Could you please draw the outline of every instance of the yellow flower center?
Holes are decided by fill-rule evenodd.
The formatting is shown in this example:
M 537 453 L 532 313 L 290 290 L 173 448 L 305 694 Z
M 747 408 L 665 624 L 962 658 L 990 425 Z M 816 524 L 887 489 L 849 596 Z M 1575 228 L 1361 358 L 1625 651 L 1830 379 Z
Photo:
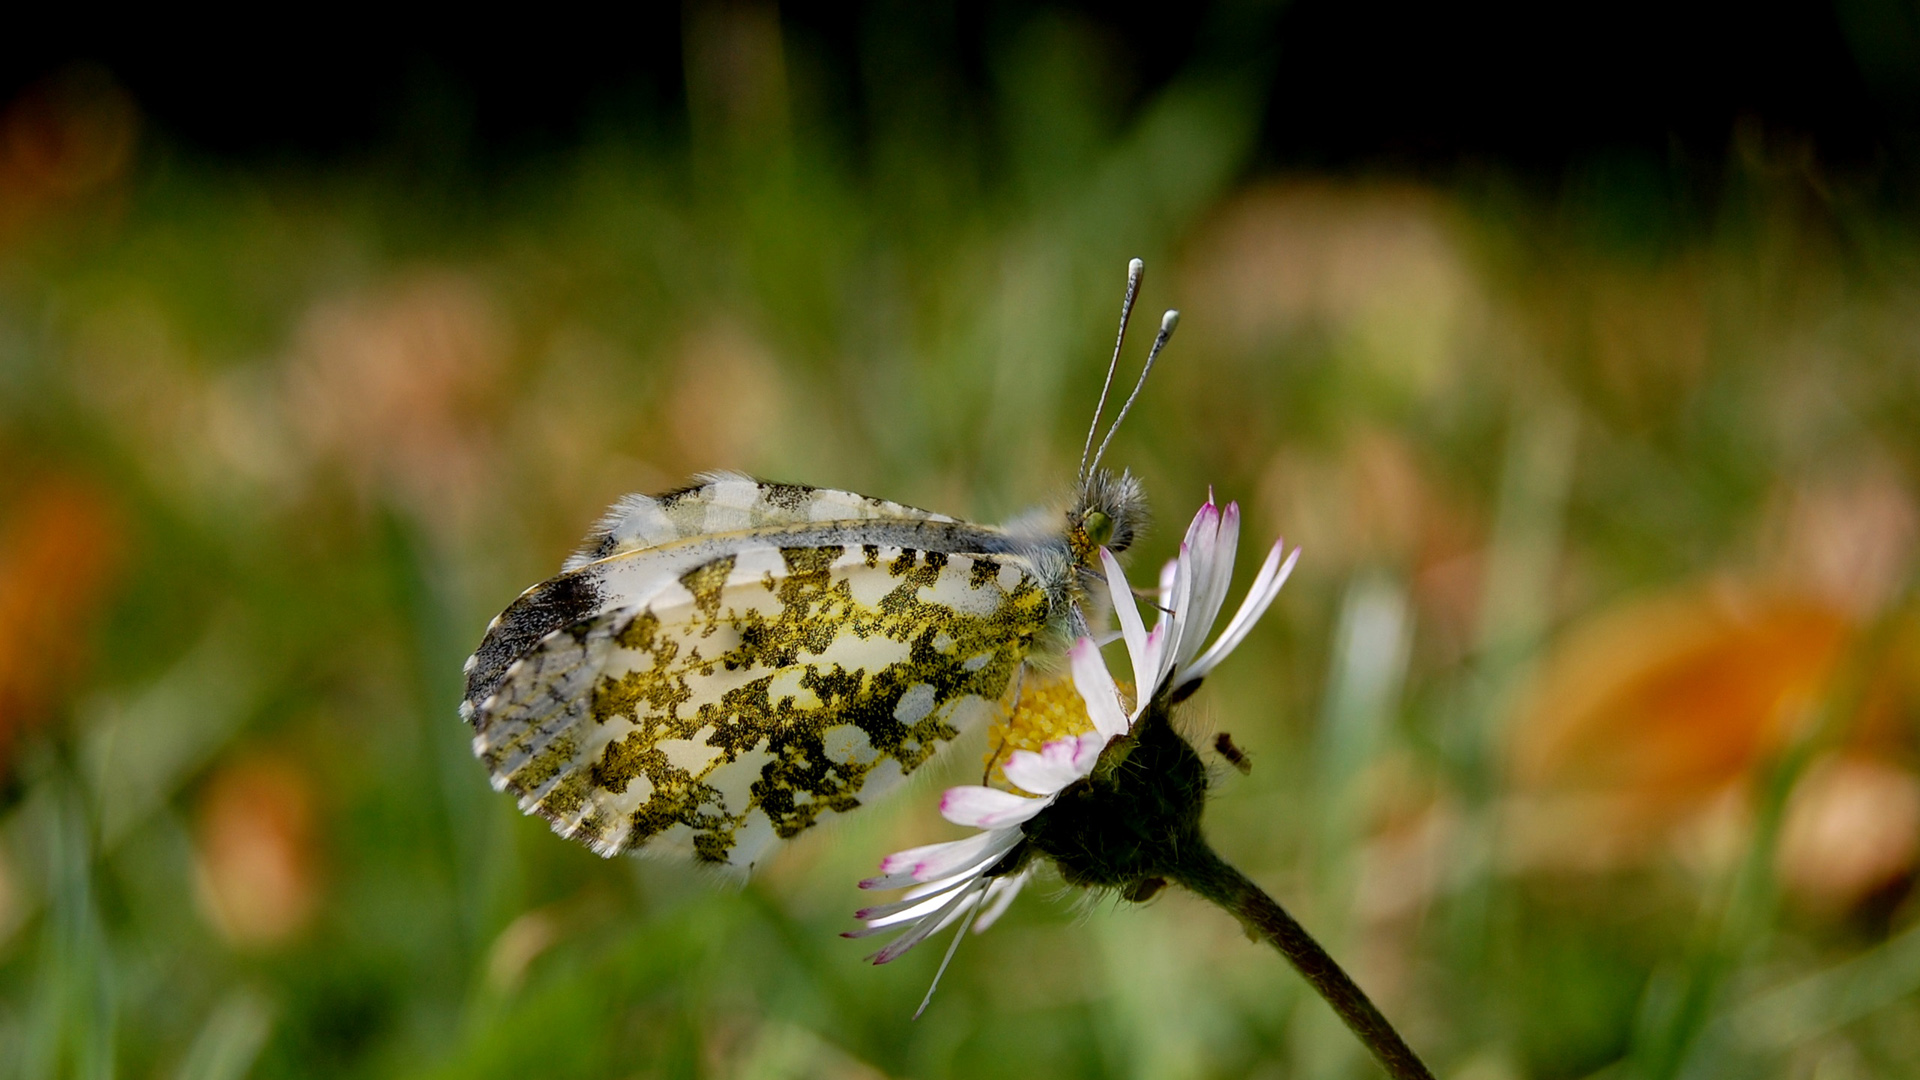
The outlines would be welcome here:
M 988 734 L 988 750 L 985 760 L 987 786 L 1029 795 L 1007 780 L 1002 768 L 1015 750 L 1039 752 L 1047 742 L 1078 736 L 1095 730 L 1082 699 L 1067 672 L 1043 673 L 1030 669 L 1025 672 L 1017 703 L 990 726 Z M 1122 695 L 1130 695 L 1130 687 L 1121 684 Z

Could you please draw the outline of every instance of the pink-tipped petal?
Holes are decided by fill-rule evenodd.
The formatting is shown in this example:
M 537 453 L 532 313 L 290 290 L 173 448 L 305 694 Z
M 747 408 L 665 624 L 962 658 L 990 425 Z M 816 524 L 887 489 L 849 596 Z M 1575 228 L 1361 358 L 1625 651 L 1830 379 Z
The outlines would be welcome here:
M 1097 731 L 1108 738 L 1124 734 L 1130 729 L 1127 715 L 1121 704 L 1117 687 L 1097 647 L 1090 638 L 1080 638 L 1070 649 L 1068 655 L 1070 669 L 1075 686 L 1086 705 L 1089 717 Z
M 890 903 L 861 908 L 853 917 L 869 924 L 868 930 L 876 930 L 914 919 L 938 909 L 953 890 L 963 887 L 972 879 L 963 875 L 935 883 L 937 887 L 929 891 L 913 890 L 904 898 Z M 866 931 L 853 931 L 850 936 L 865 936 Z
M 1108 739 L 1096 732 L 1080 736 L 1054 740 L 1046 744 L 1039 753 L 1014 750 L 1003 767 L 1008 780 L 1022 789 L 1043 796 L 1050 796 L 1089 773 Z M 1034 813 L 1051 801 L 1047 799 Z
M 1254 625 L 1277 596 L 1292 570 L 1300 554 L 1298 547 L 1281 562 L 1284 541 L 1276 541 L 1246 598 L 1218 639 L 1182 676 L 1182 684 L 1202 678 L 1244 640 Z
M 1214 545 L 1209 557 L 1196 570 L 1195 591 L 1189 616 L 1189 629 L 1183 637 L 1182 653 L 1177 662 L 1182 665 L 1192 660 L 1218 617 L 1229 591 L 1235 559 L 1240 522 L 1240 511 L 1237 503 L 1229 503 L 1222 514 Z
M 1197 512 L 1181 545 L 1180 556 L 1187 570 L 1194 595 L 1204 592 L 1211 569 L 1215 563 L 1223 514 L 1211 500 Z M 1176 608 L 1180 615 L 1191 621 L 1193 607 L 1190 601 L 1187 606 Z
M 985 882 L 977 881 L 970 886 L 956 893 L 933 912 L 927 915 L 900 936 L 871 956 L 871 962 L 876 965 L 885 964 L 895 959 L 964 912 L 984 892 Z
M 891 919 L 883 919 L 862 927 L 840 932 L 839 936 L 848 939 L 856 940 L 899 929 L 905 923 L 913 921 L 923 916 L 916 912 L 915 914 Z M 947 899 L 943 896 L 939 902 L 943 902 Z
M 970 837 L 960 841 L 944 842 L 916 847 L 895 852 L 883 857 L 880 863 L 880 869 L 883 874 L 893 874 L 903 872 L 927 859 L 936 857 L 953 849 L 956 844 L 978 843 L 977 838 Z
M 1190 548 L 1210 550 L 1212 537 L 1219 531 L 1220 510 L 1211 498 L 1198 510 L 1185 535 L 1183 543 Z
M 1045 807 L 1045 800 L 1026 797 L 984 786 L 968 785 L 949 788 L 941 799 L 940 812 L 946 819 L 954 824 L 987 830 L 1003 828 L 1028 820 Z
M 1018 841 L 1018 831 L 1011 831 L 1007 836 L 997 832 L 983 832 L 960 840 L 909 849 L 889 856 L 881 862 L 882 875 L 860 882 L 862 889 L 895 889 L 946 877 L 1004 853 Z

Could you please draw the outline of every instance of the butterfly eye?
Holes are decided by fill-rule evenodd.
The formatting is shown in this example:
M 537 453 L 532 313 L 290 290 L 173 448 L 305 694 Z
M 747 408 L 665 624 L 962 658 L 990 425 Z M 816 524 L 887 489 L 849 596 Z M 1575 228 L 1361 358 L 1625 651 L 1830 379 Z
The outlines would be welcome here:
M 1083 526 L 1088 538 L 1096 547 L 1106 545 L 1112 540 L 1114 532 L 1114 519 L 1105 512 L 1094 510 L 1087 513 L 1083 521 Z

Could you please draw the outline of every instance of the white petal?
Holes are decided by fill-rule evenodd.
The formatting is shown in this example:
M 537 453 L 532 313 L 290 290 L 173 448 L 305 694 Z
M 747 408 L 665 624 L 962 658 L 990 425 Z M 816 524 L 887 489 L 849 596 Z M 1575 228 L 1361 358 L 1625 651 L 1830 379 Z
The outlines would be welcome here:
M 1194 564 L 1185 544 L 1181 544 L 1181 568 L 1173 576 L 1173 615 L 1168 619 L 1158 642 L 1148 642 L 1144 669 L 1135 668 L 1132 675 L 1140 681 L 1139 700 L 1143 703 L 1159 688 L 1167 675 L 1185 654 L 1199 649 L 1188 645 L 1187 641 L 1203 633 L 1188 617 L 1194 600 Z
M 954 890 L 965 887 L 976 879 L 976 875 L 965 874 L 934 883 L 937 887 L 930 891 L 912 890 L 906 898 L 890 903 L 861 909 L 854 914 L 855 918 L 867 923 L 866 927 L 843 933 L 843 937 L 856 938 L 868 936 L 926 916 L 944 906 Z
M 975 909 L 993 880 L 976 876 L 973 880 L 971 895 L 966 896 L 960 904 L 936 916 L 933 928 L 934 933 L 950 925 L 969 911 Z
M 984 883 L 976 882 L 971 886 L 958 892 L 933 913 L 923 918 L 899 937 L 890 942 L 870 958 L 873 963 L 878 965 L 890 962 L 963 913 L 978 898 L 985 887 Z
M 1078 736 L 1078 745 L 1075 749 L 1075 770 L 1081 777 L 1090 774 L 1111 739 L 1097 732 L 1090 732 Z
M 923 1014 L 953 958 L 962 939 L 967 934 L 967 927 L 963 926 L 954 936 L 943 958 L 927 991 L 912 1017 L 916 1020 Z M 976 913 L 979 911 L 979 902 L 972 902 L 966 905 L 966 910 Z M 985 888 L 990 892 L 991 884 Z M 984 892 L 980 899 L 984 901 Z
M 1291 572 L 1300 553 L 1297 547 L 1286 559 L 1284 564 L 1279 563 L 1284 541 L 1276 541 L 1248 595 L 1219 638 L 1181 677 L 1182 685 L 1202 678 L 1242 641 L 1278 594 Z
M 1091 639 L 1081 637 L 1070 649 L 1068 655 L 1071 672 L 1076 689 L 1086 704 L 1089 717 L 1098 732 L 1109 738 L 1127 733 L 1130 726 L 1125 711 L 1121 705 L 1118 690 L 1101 654 Z
M 875 926 L 902 921 L 913 916 L 914 909 L 926 906 L 930 912 L 937 901 L 953 890 L 966 884 L 971 875 L 958 875 L 909 890 L 902 899 L 884 904 L 874 905 L 860 909 L 854 913 L 854 918 Z
M 860 887 L 866 889 L 894 889 L 946 877 L 997 858 L 1018 843 L 1019 831 L 1010 829 L 979 833 L 960 840 L 908 849 L 888 856 L 881 862 L 882 875 L 860 882 Z
M 1026 797 L 984 786 L 966 785 L 948 789 L 941 800 L 940 811 L 945 818 L 955 824 L 982 829 L 997 829 L 1015 825 L 1032 817 L 1046 806 L 1044 799 Z
M 1100 552 L 1114 609 L 1122 630 L 1130 658 L 1135 664 L 1136 680 L 1139 676 L 1138 660 L 1142 653 L 1147 633 L 1125 575 L 1112 553 L 1103 547 Z
M 983 899 L 983 909 L 972 928 L 974 934 L 983 932 L 996 922 L 1018 895 L 1031 874 L 1031 870 L 1023 870 L 1016 874 L 994 880 Z
M 1183 666 L 1191 661 L 1218 617 L 1230 588 L 1237 547 L 1240 513 L 1237 503 L 1229 503 L 1221 516 L 1213 547 L 1206 560 L 1196 570 L 1195 589 L 1190 612 L 1188 628 L 1182 639 L 1182 654 L 1176 662 Z
M 1080 736 L 1053 740 L 1045 745 L 1040 753 L 1013 751 L 1003 768 L 1008 780 L 1022 789 L 1043 796 L 1050 796 L 1089 773 L 1108 739 L 1098 732 Z M 1019 820 L 1027 820 L 1052 800 L 1026 800 L 1042 804 Z
M 1211 557 L 1214 540 L 1219 530 L 1220 512 L 1210 498 L 1196 513 L 1183 540 L 1184 547 L 1204 557 Z
M 1179 564 L 1177 559 L 1168 561 L 1162 566 L 1156 596 L 1159 611 L 1156 625 L 1163 625 L 1170 616 L 1173 587 Z
M 975 876 L 978 868 L 977 864 L 960 873 L 946 878 L 936 879 L 909 887 L 900 894 L 903 901 L 920 901 L 932 896 L 950 891 L 969 878 Z
M 1196 561 L 1196 592 L 1205 588 L 1210 580 L 1214 569 L 1221 560 L 1221 544 L 1227 515 L 1210 502 L 1196 518 L 1196 528 L 1192 530 L 1186 542 Z M 1231 503 L 1229 509 L 1233 511 L 1237 521 L 1237 511 Z

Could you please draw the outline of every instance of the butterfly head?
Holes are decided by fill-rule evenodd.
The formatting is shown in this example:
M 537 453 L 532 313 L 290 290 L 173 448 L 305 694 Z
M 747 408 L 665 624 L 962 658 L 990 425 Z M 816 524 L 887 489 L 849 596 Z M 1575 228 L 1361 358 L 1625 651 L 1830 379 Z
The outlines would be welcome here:
M 1144 527 L 1147 516 L 1145 493 L 1139 479 L 1124 470 L 1118 475 L 1103 469 L 1094 471 L 1082 480 L 1075 504 L 1067 516 L 1069 543 L 1077 562 L 1084 566 L 1097 566 L 1099 548 L 1105 547 L 1116 553 L 1125 551 Z

